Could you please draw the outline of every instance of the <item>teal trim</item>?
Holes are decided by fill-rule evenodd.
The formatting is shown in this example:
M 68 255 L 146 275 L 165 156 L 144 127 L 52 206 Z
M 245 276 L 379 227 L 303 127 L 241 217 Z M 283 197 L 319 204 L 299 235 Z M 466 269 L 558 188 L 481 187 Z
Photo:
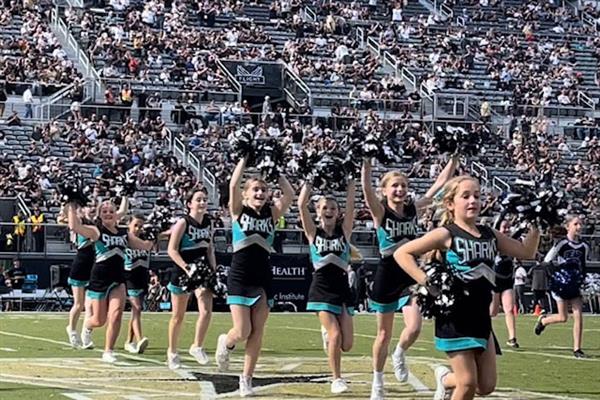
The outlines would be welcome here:
M 453 269 L 454 269 L 461 272 L 463 271 L 467 271 L 471 269 L 469 266 L 465 266 L 460 264 L 460 259 L 457 253 L 456 253 L 452 250 L 448 250 L 446 253 L 446 259 Z
M 84 287 L 88 285 L 89 281 L 90 280 L 85 280 L 87 281 L 73 279 L 69 277 L 68 279 L 68 283 L 70 286 L 77 287 Z
M 102 300 L 108 297 L 109 293 L 115 288 L 119 286 L 121 284 L 113 282 L 110 285 L 105 292 L 100 292 L 89 290 L 86 291 L 86 297 L 93 300 Z
M 307 302 L 307 311 L 318 311 L 316 312 L 323 311 L 330 312 L 336 315 L 341 315 L 345 307 L 341 306 L 323 302 Z M 346 306 L 345 309 L 350 316 L 354 316 L 355 312 L 354 307 L 350 307 Z
M 441 338 L 435 337 L 434 340 L 435 346 L 437 350 L 446 352 L 473 349 L 479 348 L 486 349 L 487 347 L 487 340 L 483 339 L 470 337 L 454 338 Z
M 346 310 L 350 316 L 354 316 L 355 315 L 355 311 L 354 307 L 346 307 Z
M 142 297 L 144 293 L 144 290 L 142 289 L 128 289 L 127 292 L 128 297 Z
M 254 306 L 259 300 L 261 296 L 260 295 L 256 297 L 248 297 L 236 295 L 229 295 L 228 294 L 226 303 L 229 305 L 240 305 L 250 307 Z M 273 299 L 269 301 L 273 302 Z
M 274 299 L 268 299 L 267 302 L 267 304 L 269 308 L 273 308 L 274 304 Z
M 185 291 L 180 287 L 176 286 L 173 284 L 169 282 L 167 286 L 167 288 L 171 293 L 173 295 L 184 295 L 189 293 Z
M 378 240 L 379 250 L 382 251 L 395 245 L 395 243 L 391 241 L 388 237 L 388 235 L 384 228 L 380 226 L 380 227 L 377 228 L 376 232 Z
M 237 243 L 246 238 L 247 237 L 243 230 L 242 229 L 238 221 L 236 219 L 232 225 L 232 244 Z
M 409 304 L 410 296 L 403 296 L 396 301 L 391 303 L 380 303 L 370 299 L 368 301 L 368 306 L 370 311 L 384 314 L 387 313 L 395 312 L 400 310 L 404 307 Z

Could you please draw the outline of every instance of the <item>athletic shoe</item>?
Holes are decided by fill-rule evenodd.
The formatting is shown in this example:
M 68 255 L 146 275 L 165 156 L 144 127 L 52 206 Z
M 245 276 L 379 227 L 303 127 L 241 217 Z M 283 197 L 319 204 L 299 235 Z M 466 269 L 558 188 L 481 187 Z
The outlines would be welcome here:
M 239 379 L 239 393 L 240 397 L 248 397 L 256 395 L 252 387 L 252 377 L 248 377 L 240 376 Z
M 574 357 L 579 359 L 583 358 L 587 358 L 586 354 L 580 349 L 573 351 L 573 353 Z
M 345 392 L 349 390 L 349 388 L 347 384 L 342 378 L 334 379 L 331 385 L 331 393 L 335 394 L 339 394 Z
M 321 325 L 321 332 L 323 347 L 325 354 L 328 354 L 328 336 L 327 331 L 325 327 Z
M 394 372 L 396 379 L 400 382 L 407 382 L 409 373 L 406 363 L 404 351 L 400 345 L 398 345 L 395 350 L 392 354 L 391 358 Z
M 218 338 L 217 346 L 215 356 L 216 363 L 220 372 L 224 372 L 228 370 L 229 366 L 229 359 L 230 351 L 227 347 L 226 341 L 227 341 L 227 334 L 221 334 Z
M 372 387 L 370 398 L 370 400 L 384 400 L 384 389 L 383 385 L 377 385 L 373 384 Z
M 167 365 L 170 370 L 175 370 L 181 368 L 181 361 L 179 355 L 176 353 L 171 353 L 167 352 Z
M 74 348 L 78 348 L 82 346 L 82 343 L 78 334 L 77 331 L 71 330 L 67 327 L 66 326 L 66 331 L 68 335 L 69 341 L 72 347 Z
M 209 359 L 202 347 L 195 346 L 191 346 L 189 350 L 189 354 L 194 357 L 197 362 L 201 365 L 206 365 L 209 363 Z
M 535 334 L 539 336 L 544 331 L 545 327 L 545 325 L 543 325 L 542 321 L 545 316 L 544 314 L 540 315 L 536 323 L 534 330 Z
M 147 338 L 148 337 L 144 337 L 137 343 L 136 348 L 136 353 L 139 354 L 143 354 L 146 349 L 148 346 L 149 342 Z
M 80 346 L 84 349 L 93 349 L 94 345 L 94 344 L 91 337 L 92 331 L 91 329 L 88 329 L 84 327 L 82 330 L 81 335 L 81 339 L 82 345 Z
M 124 348 L 127 352 L 134 354 L 138 353 L 137 352 L 137 346 L 136 344 L 132 342 L 127 342 L 129 343 L 125 343 Z
M 117 359 L 114 354 L 113 351 L 109 350 L 110 351 L 104 351 L 102 355 L 102 361 L 106 363 L 114 363 L 118 360 Z
M 506 342 L 507 345 L 513 348 L 518 349 L 520 347 L 518 343 L 516 338 L 512 338 Z
M 450 369 L 445 366 L 439 366 L 435 369 L 434 373 L 436 381 L 436 390 L 434 394 L 433 400 L 446 400 L 451 395 L 451 390 L 444 387 L 443 380 L 446 375 L 451 372 Z

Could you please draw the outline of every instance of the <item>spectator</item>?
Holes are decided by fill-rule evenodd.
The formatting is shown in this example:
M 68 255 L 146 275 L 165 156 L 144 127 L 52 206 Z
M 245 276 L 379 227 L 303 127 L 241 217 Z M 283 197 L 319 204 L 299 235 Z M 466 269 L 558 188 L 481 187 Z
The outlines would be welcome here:
M 8 99 L 5 86 L 2 84 L 0 84 L 0 120 L 3 116 L 4 112 L 7 99 Z
M 12 218 L 14 226 L 13 235 L 13 239 L 16 246 L 16 251 L 18 252 L 23 251 L 24 247 L 25 238 L 26 230 L 26 225 L 23 213 L 19 210 Z
M 514 286 L 518 308 L 520 313 L 527 313 L 527 307 L 525 303 L 524 304 L 525 299 L 524 295 L 525 291 L 525 287 L 527 278 L 527 272 L 524 267 L 520 264 L 518 264 L 515 271 L 514 278 Z
M 18 259 L 14 259 L 13 264 L 11 269 L 7 271 L 7 275 L 9 279 L 12 289 L 17 289 L 21 290 L 25 280 L 25 272 L 21 265 L 21 261 Z
M 30 87 L 28 86 L 24 92 L 22 96 L 22 98 L 25 108 L 25 114 L 24 118 L 32 118 L 33 116 L 33 95 Z
M 44 252 L 45 236 L 44 228 L 43 224 L 45 224 L 45 217 L 38 206 L 35 206 L 33 210 L 33 215 L 30 216 L 30 221 L 32 224 L 32 234 L 34 242 L 34 252 Z
M 534 306 L 537 305 L 541 306 L 542 313 L 548 312 L 549 308 L 547 302 L 547 295 L 549 275 L 548 270 L 548 264 L 544 263 L 536 263 L 535 267 L 532 267 L 528 274 L 531 278 L 531 288 L 534 294 Z

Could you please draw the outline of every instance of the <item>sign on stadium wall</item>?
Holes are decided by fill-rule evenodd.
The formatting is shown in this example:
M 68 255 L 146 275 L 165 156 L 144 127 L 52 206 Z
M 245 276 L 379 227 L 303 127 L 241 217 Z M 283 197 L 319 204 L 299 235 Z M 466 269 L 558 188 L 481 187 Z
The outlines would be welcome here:
M 283 70 L 282 65 L 278 63 L 237 61 L 233 60 L 223 60 L 223 64 L 239 83 L 247 89 L 249 87 L 271 89 L 281 89 L 283 84 L 282 74 Z

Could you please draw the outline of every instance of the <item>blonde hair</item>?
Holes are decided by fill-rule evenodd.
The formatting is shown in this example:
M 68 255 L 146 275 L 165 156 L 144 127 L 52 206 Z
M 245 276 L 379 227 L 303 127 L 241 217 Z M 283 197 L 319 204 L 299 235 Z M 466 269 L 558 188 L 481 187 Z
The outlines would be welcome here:
M 328 201 L 332 201 L 333 202 L 337 205 L 337 200 L 332 196 L 327 196 L 323 195 L 325 196 L 320 196 L 315 205 L 316 210 L 318 210 L 324 206 Z
M 565 223 L 564 221 L 565 227 L 568 227 L 571 223 L 573 220 L 578 219 L 583 223 L 583 216 L 578 214 L 567 214 L 565 217 Z
M 408 184 L 408 177 L 403 173 L 399 171 L 390 171 L 386 173 L 385 173 L 381 179 L 380 181 L 380 185 L 379 185 L 381 189 L 384 189 L 391 180 L 397 178 L 401 178 L 405 180 Z
M 467 175 L 463 175 L 450 179 L 441 190 L 434 203 L 434 205 L 438 211 L 440 216 L 440 226 L 448 225 L 454 222 L 454 215 L 452 211 L 448 209 L 448 204 L 453 201 L 454 198 L 457 194 L 459 186 L 464 181 L 470 180 L 479 184 L 478 180 L 473 177 Z
M 262 184 L 266 187 L 268 188 L 267 182 L 264 179 L 256 177 L 252 177 L 252 178 L 247 179 L 243 187 L 243 192 L 245 192 L 250 189 L 251 185 L 254 183 L 258 183 Z

